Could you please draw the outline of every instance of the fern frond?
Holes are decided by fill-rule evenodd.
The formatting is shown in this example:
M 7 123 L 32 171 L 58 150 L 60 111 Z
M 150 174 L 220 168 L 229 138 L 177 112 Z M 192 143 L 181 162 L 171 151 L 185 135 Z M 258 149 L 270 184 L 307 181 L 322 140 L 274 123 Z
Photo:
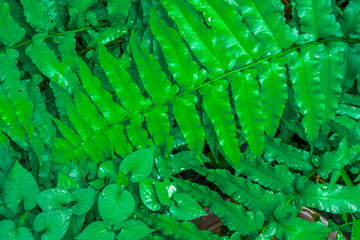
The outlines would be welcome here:
M 266 217 L 270 217 L 274 212 L 276 207 L 285 202 L 285 198 L 282 193 L 278 193 L 274 194 L 273 191 L 268 191 L 261 187 L 257 184 L 248 183 L 244 178 L 238 177 L 233 176 L 229 171 L 222 169 L 218 169 L 214 170 L 210 169 L 206 169 L 201 167 L 193 166 L 193 170 L 206 177 L 207 180 L 212 182 L 218 186 L 220 190 L 233 198 L 240 203 L 246 205 L 250 209 L 255 212 L 261 211 Z
M 163 149 L 165 153 L 165 156 L 170 153 L 173 145 L 173 136 L 171 136 L 169 132 L 170 130 L 170 122 L 168 118 L 167 111 L 168 110 L 167 106 L 159 106 L 157 107 L 152 109 L 144 115 L 147 123 L 147 127 L 153 139 L 155 144 Z
M 197 154 L 196 152 L 188 151 L 183 151 L 178 153 L 171 156 L 171 165 L 173 173 L 173 174 L 177 174 L 183 171 L 187 170 L 192 169 L 192 166 L 197 166 L 201 164 L 202 163 L 210 162 L 210 160 L 208 157 L 201 153 L 199 154 L 200 160 L 197 158 Z
M 180 187 L 197 201 L 199 201 L 203 206 L 207 206 L 210 210 L 220 218 L 221 222 L 225 224 L 230 230 L 239 232 L 242 235 L 246 236 L 252 233 L 255 233 L 263 227 L 264 221 L 264 216 L 260 211 L 256 215 L 252 212 L 247 211 L 240 205 L 230 202 L 224 201 L 218 193 L 214 191 L 211 191 L 208 187 L 186 181 L 179 179 L 174 179 L 178 186 Z
M 172 98 L 179 90 L 178 85 L 171 85 L 171 82 L 167 78 L 164 72 L 161 71 L 160 65 L 156 60 L 154 56 L 148 52 L 148 51 L 145 47 L 141 46 L 140 41 L 135 33 L 136 32 L 132 32 L 130 42 L 132 53 L 139 72 L 142 83 L 152 99 L 154 104 L 159 104 L 166 100 Z
M 275 230 L 276 228 L 275 236 L 281 239 L 302 240 L 306 235 L 306 239 L 313 240 L 325 239 L 332 230 L 327 226 L 323 225 L 320 221 L 316 222 L 311 222 L 307 220 L 297 217 L 298 210 L 291 206 L 287 206 L 278 208 L 275 214 L 275 219 L 277 220 L 270 224 L 269 229 Z
M 68 1 L 69 5 L 69 9 L 70 19 L 69 25 L 73 27 L 74 28 L 78 28 L 85 27 L 85 20 L 88 10 L 99 0 L 70 0 Z
M 148 136 L 148 132 L 144 129 L 142 127 L 143 121 L 144 123 L 144 118 L 141 114 L 137 114 L 130 119 L 130 124 L 126 126 L 127 134 L 130 141 L 135 148 L 140 149 L 149 147 L 153 145 L 152 141 L 151 140 Z
M 329 43 L 327 46 L 321 45 L 319 56 L 323 58 L 321 68 L 320 79 L 321 89 L 324 96 L 324 109 L 323 122 L 326 122 L 328 120 L 333 120 L 335 117 L 335 113 L 338 107 L 338 102 L 342 91 L 341 86 L 343 79 L 343 72 L 342 67 L 344 59 L 344 53 L 345 43 L 340 43 L 333 42 L 335 43 Z
M 253 70 L 246 70 L 242 73 L 234 74 L 228 77 L 231 82 L 231 87 L 234 99 L 234 103 L 236 112 L 239 118 L 240 123 L 242 127 L 242 131 L 245 133 L 245 137 L 249 145 L 251 152 L 256 156 L 261 156 L 264 144 L 264 128 L 265 123 L 264 118 L 262 114 L 262 107 L 260 99 L 259 86 L 257 81 L 255 78 L 257 74 L 257 70 L 251 69 Z
M 297 206 L 305 206 L 319 209 L 320 210 L 336 214 L 341 213 L 354 213 L 359 211 L 360 207 L 360 187 L 358 186 L 351 187 L 328 183 L 320 184 L 316 184 L 307 180 L 305 186 L 297 186 L 298 193 L 295 197 L 295 202 Z
M 48 15 L 46 7 L 43 1 L 39 0 L 21 0 L 21 3 L 23 7 L 26 19 L 30 24 L 35 29 L 37 33 L 47 33 L 53 29 L 54 25 Z
M 174 216 L 170 215 L 161 215 L 157 216 L 154 214 L 145 214 L 141 212 L 137 211 L 137 215 L 141 216 L 143 222 L 155 229 L 162 232 L 164 234 L 171 237 L 172 239 L 181 240 L 202 240 L 206 239 L 213 240 L 218 240 L 219 238 L 218 236 L 213 234 L 209 231 L 204 231 L 198 230 L 194 224 L 187 221 L 181 222 L 177 220 Z
M 117 153 L 118 154 L 122 157 L 124 157 L 129 154 L 132 153 L 132 146 L 127 142 L 126 137 L 123 131 L 124 129 L 125 128 L 121 125 L 110 126 L 106 131 L 106 135 L 111 143 L 114 147 Z
M 240 172 L 247 176 L 251 177 L 255 181 L 264 186 L 269 188 L 278 190 L 288 194 L 292 193 L 294 190 L 293 184 L 294 180 L 294 176 L 285 165 L 278 164 L 274 166 L 262 160 L 255 157 L 245 160 L 240 161 L 239 168 Z
M 233 6 L 221 0 L 202 1 L 200 0 L 191 0 L 190 2 L 194 5 L 197 10 L 202 13 L 206 22 L 211 28 L 215 34 L 223 39 L 226 50 L 232 52 L 237 59 L 237 64 L 239 67 L 244 66 L 257 59 L 262 55 L 262 50 L 257 41 L 243 22 L 242 18 L 234 8 Z
M 266 160 L 270 162 L 277 161 L 278 163 L 282 163 L 290 167 L 301 171 L 308 172 L 313 168 L 311 162 L 311 157 L 307 151 L 303 151 L 290 145 L 283 143 L 279 138 L 275 138 L 265 137 L 265 145 L 264 150 L 265 154 L 264 156 Z
M 234 118 L 231 112 L 231 107 L 229 101 L 228 91 L 226 90 L 228 87 L 228 81 L 220 80 L 212 84 L 205 86 L 201 89 L 200 88 L 200 93 L 203 97 L 203 103 L 204 109 L 212 123 L 216 132 L 220 145 L 229 159 L 231 163 L 238 167 L 240 159 L 240 151 L 238 145 L 238 141 L 236 137 L 236 127 L 234 123 Z
M 301 36 L 300 34 L 299 38 L 299 42 L 304 43 L 314 41 L 320 38 L 341 37 L 343 34 L 340 28 L 340 24 L 336 20 L 332 7 L 332 2 L 327 0 L 295 0 L 294 9 L 297 13 L 296 15 L 299 19 Z
M 214 77 L 222 73 L 226 70 L 231 70 L 235 63 L 236 59 L 232 58 L 230 54 L 226 51 L 223 52 L 224 46 L 218 37 L 204 25 L 203 19 L 195 9 L 189 4 L 183 0 L 172 0 L 166 1 L 162 0 L 161 2 L 166 9 L 169 15 L 177 25 L 180 34 L 186 41 L 197 58 L 206 68 L 212 77 Z
M 323 99 L 323 95 L 321 91 L 320 78 L 320 67 L 321 65 L 319 53 L 321 46 L 312 46 L 301 48 L 300 53 L 293 53 L 289 65 L 290 74 L 290 78 L 293 83 L 293 87 L 297 104 L 298 103 L 301 113 L 305 116 L 302 120 L 302 125 L 304 126 L 308 141 L 312 145 L 317 138 L 319 129 L 322 122 L 322 117 L 324 109 Z
M 351 38 L 359 38 L 360 36 L 360 29 L 359 31 L 360 23 L 359 15 L 360 13 L 360 1 L 358 0 L 351 0 L 353 1 L 349 1 L 349 3 L 345 9 L 340 20 L 341 28 L 345 36 L 347 36 Z
M 116 93 L 116 95 L 119 99 L 124 108 L 131 113 L 136 113 L 145 111 L 152 104 L 150 100 L 143 97 L 139 88 L 131 79 L 130 74 L 126 71 L 127 63 L 117 59 L 110 54 L 102 44 L 98 44 L 100 64 L 109 80 L 112 86 Z
M 201 124 L 197 111 L 196 113 L 195 104 L 197 100 L 196 95 L 188 95 L 173 101 L 173 111 L 176 120 L 185 138 L 188 145 L 189 150 L 196 152 L 198 154 L 202 152 L 204 145 L 205 138 L 205 134 L 203 128 L 202 129 Z
M 112 125 L 120 123 L 127 115 L 127 112 L 118 104 L 114 102 L 110 93 L 105 90 L 101 88 L 101 84 L 100 80 L 93 76 L 90 70 L 86 64 L 82 61 L 80 61 L 80 75 L 83 86 L 86 90 L 87 94 L 89 95 L 109 124 Z
M 40 136 L 45 144 L 47 144 L 51 149 L 53 146 L 54 140 L 56 136 L 56 129 L 52 122 L 52 118 L 50 114 L 46 109 L 46 107 L 42 97 L 38 86 L 42 80 L 42 77 L 39 75 L 34 75 L 30 81 L 27 85 L 27 93 L 33 105 L 32 121 L 39 132 Z
M 49 18 L 55 23 L 57 29 L 61 32 L 65 31 L 65 30 L 68 26 L 69 19 L 68 2 L 67 0 L 52 0 L 48 1 L 43 1 L 46 5 L 48 13 Z
M 206 79 L 207 73 L 205 69 L 200 69 L 196 62 L 192 60 L 192 56 L 180 37 L 174 29 L 166 26 L 164 21 L 161 20 L 158 12 L 154 8 L 150 12 L 150 23 L 151 29 L 159 43 L 163 52 L 170 71 L 175 81 L 186 90 L 192 89 L 194 86 L 199 85 Z
M 266 1 L 258 0 L 226 0 L 238 10 L 244 19 L 249 29 L 262 44 L 265 49 L 266 54 L 269 55 L 275 54 L 279 52 L 283 49 L 285 49 L 292 45 L 298 39 L 298 34 L 296 30 L 290 27 L 285 23 L 285 19 L 282 15 L 283 9 L 282 5 L 273 0 Z
M 266 61 L 258 65 L 257 69 L 259 70 L 259 80 L 261 85 L 260 89 L 261 99 L 262 99 L 263 113 L 265 121 L 265 130 L 267 135 L 273 137 L 276 133 L 279 126 L 280 119 L 283 113 L 288 95 L 286 82 L 287 80 L 285 63 L 286 63 L 284 58 L 275 58 L 270 61 Z
M 13 45 L 18 42 L 23 38 L 25 34 L 25 30 L 18 25 L 11 15 L 8 3 L 4 2 L 4 0 L 0 0 L 0 23 L 1 21 L 0 28 L 0 42 L 7 46 L 9 46 Z
M 76 44 L 75 33 L 70 31 L 69 32 L 65 32 L 63 36 L 60 36 L 54 39 L 54 42 L 58 44 L 58 48 L 61 56 L 62 62 L 63 62 L 68 66 L 69 66 L 74 73 L 78 72 L 80 62 L 79 57 L 75 49 L 76 48 Z
M 32 42 L 26 49 L 26 53 L 32 60 L 42 73 L 48 77 L 52 81 L 60 87 L 72 94 L 74 90 L 80 86 L 79 81 L 75 73 L 71 71 L 70 67 L 59 61 L 56 57 L 55 53 L 47 47 L 44 42 L 44 37 L 41 35 L 37 35 L 33 37 Z

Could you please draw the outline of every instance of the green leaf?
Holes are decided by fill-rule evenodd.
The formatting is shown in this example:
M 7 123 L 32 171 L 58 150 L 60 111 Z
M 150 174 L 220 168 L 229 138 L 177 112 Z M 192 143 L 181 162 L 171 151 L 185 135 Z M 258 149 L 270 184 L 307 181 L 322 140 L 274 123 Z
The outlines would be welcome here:
M 43 211 L 54 209 L 62 208 L 63 205 L 69 204 L 72 200 L 71 194 L 67 191 L 60 188 L 51 188 L 43 191 L 36 196 L 36 200 L 40 207 Z
M 42 235 L 41 240 L 60 240 L 65 234 L 70 224 L 71 218 L 72 213 L 70 209 L 61 208 L 59 209 L 52 209 L 42 212 L 38 215 L 36 217 L 33 224 L 33 227 L 36 232 L 40 232 L 41 231 L 46 230 L 44 234 Z
M 294 9 L 296 12 L 296 16 L 299 18 L 301 35 L 299 36 L 299 40 L 301 43 L 305 43 L 317 40 L 317 39 L 322 38 L 340 37 L 344 35 L 343 34 L 340 29 L 340 24 L 337 22 L 332 10 L 332 2 L 325 0 L 313 0 L 309 1 L 299 0 L 295 0 Z
M 106 224 L 115 225 L 119 224 L 128 218 L 134 209 L 135 205 L 134 200 L 130 192 L 126 190 L 121 191 L 118 185 L 114 184 L 108 185 L 101 191 L 98 202 L 98 206 L 100 215 Z
M 151 29 L 159 43 L 163 52 L 166 57 L 165 59 L 168 65 L 170 71 L 175 81 L 186 90 L 191 89 L 195 86 L 200 84 L 206 79 L 207 73 L 205 69 L 200 69 L 196 62 L 192 58 L 191 54 L 180 37 L 175 30 L 175 29 L 167 27 L 164 21 L 162 21 L 158 12 L 158 11 L 153 8 L 150 12 L 150 23 Z
M 197 154 L 200 154 L 204 148 L 205 134 L 200 121 L 199 116 L 195 108 L 195 104 L 197 101 L 196 95 L 188 95 L 173 101 L 173 111 L 176 120 L 185 138 L 188 145 L 189 150 L 193 151 Z
M 139 182 L 145 179 L 149 176 L 154 163 L 154 147 L 149 147 L 151 148 L 142 149 L 132 153 L 129 155 L 124 159 L 122 161 L 120 165 L 120 170 L 126 174 L 127 174 L 132 171 L 132 177 L 131 175 L 130 181 L 135 182 Z
M 58 44 L 58 48 L 61 55 L 62 62 L 63 62 L 68 66 L 69 66 L 74 73 L 78 72 L 80 60 L 79 56 L 77 55 L 76 48 L 76 42 L 75 33 L 71 31 L 67 31 L 69 32 L 65 32 L 63 36 L 61 36 L 54 38 L 54 42 Z M 62 4 L 61 1 L 57 1 L 60 2 L 59 5 Z
M 71 191 L 76 189 L 79 188 L 79 184 L 72 179 L 60 173 L 58 173 L 57 185 L 56 185 L 57 187 L 62 189 L 66 191 Z
M 231 164 L 235 165 L 235 168 L 237 168 L 239 163 L 240 157 L 240 152 L 236 135 L 236 128 L 233 115 L 231 112 L 231 108 L 229 100 L 228 91 L 226 90 L 228 86 L 228 81 L 220 80 L 212 84 L 205 86 L 201 90 L 200 88 L 200 93 L 203 97 L 203 103 L 204 109 L 211 121 L 213 125 L 220 144 L 226 155 L 229 159 Z
M 144 98 L 138 86 L 131 80 L 131 76 L 126 70 L 127 64 L 126 60 L 118 60 L 110 54 L 102 44 L 98 44 L 100 65 L 104 69 L 105 73 L 115 92 L 121 103 L 127 111 L 134 114 L 135 113 L 142 112 L 151 106 L 151 102 L 148 98 Z M 126 54 L 122 55 L 125 59 Z
M 34 240 L 34 238 L 29 229 L 25 227 L 23 227 L 15 228 L 15 224 L 13 221 L 9 220 L 2 220 L 4 221 L 0 221 L 0 238 L 3 240 Z
M 119 240 L 123 239 L 132 240 L 138 240 L 142 239 L 151 234 L 154 230 L 149 228 L 147 225 L 142 222 L 138 220 L 127 220 L 129 221 L 125 221 L 122 225 L 122 229 L 118 235 L 115 237 Z
M 238 231 L 242 235 L 246 236 L 252 233 L 257 233 L 257 231 L 263 227 L 264 221 L 264 215 L 259 211 L 256 215 L 252 212 L 245 210 L 241 205 L 226 201 L 224 201 L 218 193 L 209 189 L 208 187 L 186 181 L 179 179 L 175 179 L 175 181 L 180 188 L 184 189 L 184 191 L 190 195 L 196 200 L 200 202 L 203 206 L 207 206 L 215 214 L 219 217 L 221 222 L 228 227 L 231 231 Z
M 353 1 L 349 1 L 349 3 L 346 7 L 344 11 L 340 20 L 341 28 L 345 36 L 347 36 L 351 38 L 359 38 L 360 34 L 358 30 L 360 26 L 359 13 L 360 15 L 360 2 L 356 0 L 351 0 Z
M 175 205 L 170 206 L 170 213 L 175 216 L 178 220 L 191 220 L 202 216 L 206 216 L 207 214 L 203 209 L 190 195 L 182 193 L 177 193 L 174 195 L 174 199 L 177 203 L 176 207 Z
M 110 23 L 115 26 L 120 26 L 124 24 L 124 21 L 125 19 L 128 15 L 130 9 L 133 2 L 133 0 L 126 0 L 122 1 L 112 0 L 108 0 L 107 3 L 108 4 L 109 18 Z
M 72 211 L 74 215 L 82 215 L 87 213 L 92 207 L 94 203 L 96 195 L 96 191 L 91 188 L 77 188 L 79 189 L 75 189 L 72 193 L 72 201 L 76 203 L 72 206 Z
M 78 88 L 80 84 L 78 79 L 74 72 L 70 68 L 70 67 L 59 61 L 56 57 L 55 53 L 51 49 L 47 47 L 46 43 L 44 43 L 44 36 L 37 34 L 32 39 L 32 43 L 26 48 L 25 52 L 44 75 L 48 77 L 51 81 L 71 94 L 73 93 L 74 89 Z
M 114 147 L 117 153 L 118 154 L 122 157 L 123 157 L 131 153 L 132 153 L 132 149 L 131 145 L 127 142 L 125 134 L 123 132 L 124 127 L 121 125 L 116 125 L 108 128 L 105 133 L 108 138 L 108 139 Z
M 148 130 L 153 139 L 155 143 L 160 149 L 164 151 L 164 155 L 166 156 L 171 152 L 173 145 L 173 138 L 174 137 L 169 134 L 170 130 L 170 123 L 167 112 L 168 108 L 167 106 L 160 106 L 153 108 L 150 110 L 145 114 L 145 118 L 147 123 Z
M 51 21 L 47 13 L 47 10 L 45 6 L 43 1 L 39 0 L 21 0 L 21 4 L 22 4 L 27 22 L 29 22 L 32 27 L 35 28 L 36 32 L 45 33 L 47 33 L 53 29 L 54 25 Z
M 69 10 L 70 20 L 69 25 L 73 28 L 80 28 L 85 27 L 85 21 L 86 15 L 91 7 L 98 1 L 96 0 L 70 0 L 68 1 L 69 5 Z
M 320 209 L 318 210 L 329 212 L 336 214 L 341 213 L 351 213 L 358 212 L 360 208 L 360 190 L 359 186 L 350 187 L 334 184 L 325 183 L 323 184 L 315 184 L 309 181 L 303 186 L 297 186 L 298 194 L 296 194 L 295 199 L 297 206 L 305 206 Z
M 76 240 L 114 240 L 115 238 L 115 233 L 111 231 L 108 230 L 105 223 L 101 221 L 97 221 L 90 223 L 81 233 L 81 234 L 76 237 Z
M 147 178 L 139 183 L 139 191 L 141 200 L 144 204 L 147 207 L 151 210 L 154 211 L 158 211 L 161 207 L 160 203 L 158 201 L 153 184 L 153 180 L 149 178 Z
M 162 0 L 161 2 L 166 9 L 169 15 L 176 23 L 180 34 L 186 41 L 197 58 L 207 69 L 210 72 L 211 78 L 223 73 L 226 70 L 230 70 L 235 65 L 236 59 L 232 57 L 228 51 L 223 51 L 225 48 L 220 39 L 211 31 L 207 28 L 201 15 L 189 4 L 183 0 L 170 0 L 166 1 Z
M 101 88 L 101 84 L 100 80 L 93 76 L 90 70 L 84 62 L 80 60 L 80 74 L 82 83 L 86 91 L 98 108 L 110 125 L 114 125 L 119 123 L 127 116 L 127 112 L 118 104 L 113 101 L 111 94 L 107 91 Z
M 23 38 L 25 34 L 25 30 L 23 28 L 19 27 L 18 23 L 14 20 L 10 13 L 9 4 L 1 0 L 0 5 L 0 22 L 2 23 L 0 26 L 0 42 L 7 46 L 9 46 L 13 45 L 18 42 Z
M 318 134 L 324 110 L 324 103 L 322 100 L 323 96 L 320 83 L 320 68 L 321 64 L 319 52 L 322 48 L 319 44 L 317 47 L 316 45 L 305 47 L 300 49 L 300 54 L 296 52 L 292 54 L 292 58 L 289 64 L 289 70 L 290 78 L 292 82 L 296 101 L 300 107 L 300 110 L 304 117 L 301 121 L 307 135 L 307 139 L 313 148 L 314 141 L 318 138 Z
M 275 54 L 279 52 L 283 49 L 287 49 L 289 47 L 297 40 L 298 36 L 296 29 L 290 27 L 286 23 L 283 12 L 284 10 L 284 6 L 275 0 L 261 1 L 263 0 L 232 0 L 234 1 L 229 1 L 240 13 L 249 29 L 264 46 L 266 54 L 269 55 Z
M 276 228 L 275 236 L 280 239 L 303 240 L 305 235 L 307 239 L 312 240 L 327 239 L 329 234 L 332 230 L 328 226 L 324 226 L 321 222 L 311 222 L 295 216 L 297 212 L 289 213 L 281 212 L 282 208 L 278 208 L 277 212 L 275 213 L 276 219 L 269 228 Z
M 64 32 L 67 27 L 69 19 L 68 6 L 68 1 L 66 0 L 57 0 L 55 1 L 45 1 L 48 11 L 48 15 L 53 22 L 55 23 L 56 27 L 59 31 L 60 32 Z M 70 31 L 69 34 L 71 33 Z
M 3 190 L 3 194 L 4 200 L 10 210 L 14 212 L 18 209 L 20 202 L 24 200 L 24 206 L 25 210 L 30 210 L 36 206 L 35 195 L 39 192 L 39 188 L 35 180 L 31 174 L 16 161 L 15 161 L 14 165 L 7 177 Z
M 196 153 L 195 153 L 191 151 L 182 151 L 171 156 L 171 165 L 173 170 L 173 174 L 176 174 L 189 169 L 192 169 L 192 166 L 197 166 L 201 164 L 201 163 L 205 164 L 206 162 L 210 162 L 210 159 L 204 154 L 200 153 L 200 159 L 198 159 Z
M 140 74 L 141 81 L 146 90 L 151 98 L 154 104 L 159 104 L 171 98 L 178 93 L 179 89 L 177 85 L 171 83 L 165 74 L 161 69 L 160 63 L 158 63 L 153 55 L 149 53 L 147 49 L 140 44 L 140 41 L 136 33 L 133 31 L 130 38 L 130 43 L 133 56 L 138 70 Z
M 249 64 L 254 60 L 260 58 L 262 51 L 257 41 L 246 26 L 240 14 L 236 11 L 234 7 L 225 1 L 219 0 L 208 0 L 204 1 L 198 0 L 193 0 L 189 1 L 195 6 L 195 8 L 205 16 L 212 16 L 210 17 L 205 17 L 205 22 L 209 25 L 216 35 L 220 36 L 223 41 L 226 48 L 226 51 L 233 52 L 238 62 L 237 66 L 243 66 Z
M 239 118 L 240 123 L 242 127 L 242 131 L 245 133 L 245 137 L 250 147 L 252 153 L 256 156 L 261 156 L 262 154 L 264 143 L 264 136 L 265 123 L 264 118 L 262 112 L 262 107 L 260 99 L 259 87 L 258 83 L 255 79 L 257 72 L 256 70 L 246 70 L 242 73 L 238 73 L 230 76 L 229 79 L 231 82 L 231 87 L 234 99 L 235 110 Z
M 360 225 L 357 219 L 353 216 L 352 215 L 353 223 L 352 232 L 351 236 L 351 240 L 355 240 L 360 239 Z
M 268 136 L 273 137 L 276 133 L 279 126 L 279 121 L 283 113 L 285 107 L 285 103 L 288 98 L 286 80 L 287 82 L 286 70 L 284 58 L 275 58 L 270 61 L 266 61 L 258 65 L 257 68 L 259 71 L 259 80 L 261 85 L 260 92 L 262 102 L 264 119 L 265 119 L 265 130 Z
M 165 182 L 155 181 L 155 186 L 158 198 L 161 204 L 164 205 L 169 206 L 175 202 L 171 200 L 171 199 L 176 192 L 177 190 L 175 186 L 170 182 Z

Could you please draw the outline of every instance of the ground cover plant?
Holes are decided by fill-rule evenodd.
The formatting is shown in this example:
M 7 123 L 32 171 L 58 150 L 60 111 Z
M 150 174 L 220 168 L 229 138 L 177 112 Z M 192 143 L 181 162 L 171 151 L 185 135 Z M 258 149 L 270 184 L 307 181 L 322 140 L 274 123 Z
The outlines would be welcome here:
M 359 77 L 360 55 L 360 1 L 306 0 L 91 0 L 0 0 L 0 239 L 40 240 L 187 239 L 195 240 L 214 239 L 360 239 L 360 188 L 356 185 L 360 180 L 360 88 Z

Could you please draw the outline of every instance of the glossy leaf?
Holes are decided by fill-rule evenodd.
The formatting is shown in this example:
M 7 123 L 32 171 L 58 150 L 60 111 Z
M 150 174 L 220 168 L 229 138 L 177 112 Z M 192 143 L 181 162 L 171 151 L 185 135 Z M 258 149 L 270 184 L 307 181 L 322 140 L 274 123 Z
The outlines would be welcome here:
M 142 239 L 147 236 L 155 230 L 149 228 L 147 225 L 142 222 L 138 220 L 129 220 L 125 222 L 124 223 L 122 229 L 118 235 L 115 237 L 120 240 L 121 239 L 138 240 Z
M 23 38 L 25 34 L 25 30 L 18 25 L 13 18 L 10 13 L 10 11 L 8 3 L 1 1 L 0 6 L 0 21 L 4 24 L 1 24 L 0 29 L 0 42 L 7 46 L 10 46 L 18 42 Z
M 158 211 L 161 207 L 156 195 L 154 186 L 153 181 L 149 178 L 147 178 L 139 183 L 139 190 L 141 201 L 143 202 L 146 207 L 153 211 Z
M 197 202 L 190 196 L 186 194 L 182 193 L 177 193 L 174 195 L 174 199 L 177 203 L 176 207 L 175 205 L 170 206 L 170 213 L 175 216 L 178 220 L 189 220 L 194 219 L 201 216 L 206 216 L 207 214 Z
M 108 230 L 105 223 L 101 221 L 95 221 L 88 225 L 81 233 L 81 234 L 76 237 L 76 240 L 114 240 L 115 238 L 115 233 L 111 231 Z

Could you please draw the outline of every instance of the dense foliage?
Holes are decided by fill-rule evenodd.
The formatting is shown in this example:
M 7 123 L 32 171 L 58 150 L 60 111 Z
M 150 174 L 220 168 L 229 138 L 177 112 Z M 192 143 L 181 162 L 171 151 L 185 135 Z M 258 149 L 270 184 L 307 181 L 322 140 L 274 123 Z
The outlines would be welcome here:
M 338 239 L 352 231 L 352 239 L 360 239 L 360 187 L 356 185 L 360 178 L 360 77 L 360 1 L 310 0 L 294 0 L 285 5 L 279 0 L 0 0 L 0 239 L 40 240 L 187 239 L 191 240 L 218 239 L 308 239 L 326 239 L 332 231 Z M 215 214 L 224 226 L 202 231 L 196 224 L 208 214 Z M 304 206 L 326 216 L 326 225 L 318 219 L 309 221 L 297 216 Z

